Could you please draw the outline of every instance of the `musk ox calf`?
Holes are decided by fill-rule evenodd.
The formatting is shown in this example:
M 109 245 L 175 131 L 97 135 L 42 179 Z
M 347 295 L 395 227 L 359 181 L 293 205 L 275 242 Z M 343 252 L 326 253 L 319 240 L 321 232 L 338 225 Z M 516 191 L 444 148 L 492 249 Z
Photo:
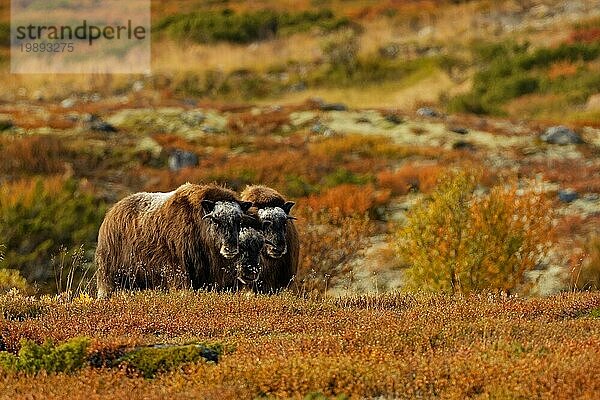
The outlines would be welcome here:
M 257 290 L 261 292 L 274 292 L 289 286 L 297 272 L 299 263 L 299 239 L 297 230 L 293 222 L 295 218 L 289 215 L 291 209 L 295 203 L 285 200 L 281 194 L 269 187 L 258 185 L 252 185 L 246 187 L 240 196 L 242 200 L 252 202 L 253 206 L 249 213 L 259 220 L 259 227 L 262 231 L 266 241 L 261 258 L 260 284 Z
M 222 272 L 217 278 L 216 285 L 221 288 L 228 290 L 237 290 L 245 288 L 255 290 L 259 284 L 261 277 L 263 268 L 261 257 L 262 250 L 265 245 L 274 245 L 266 239 L 261 231 L 249 226 L 243 226 L 240 231 L 239 236 L 239 253 L 232 261 L 229 269 L 224 268 Z M 264 226 L 268 226 L 268 221 Z
M 97 268 L 98 297 L 105 297 L 119 289 L 142 289 L 165 288 L 173 289 L 206 287 L 218 282 L 224 269 L 228 269 L 239 253 L 239 232 L 246 213 L 252 202 L 241 201 L 233 191 L 216 185 L 198 185 L 187 183 L 168 193 L 137 193 L 122 199 L 109 210 L 99 230 L 98 243 L 95 257 Z

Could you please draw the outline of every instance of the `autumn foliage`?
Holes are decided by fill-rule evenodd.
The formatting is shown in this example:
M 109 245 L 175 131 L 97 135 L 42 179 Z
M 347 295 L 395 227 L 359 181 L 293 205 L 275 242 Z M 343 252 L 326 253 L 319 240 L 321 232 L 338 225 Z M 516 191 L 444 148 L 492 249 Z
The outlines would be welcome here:
M 0 173 L 10 176 L 21 176 L 27 174 L 54 174 L 64 171 L 64 162 L 60 159 L 65 156 L 66 152 L 65 146 L 57 138 L 50 136 L 31 136 L 22 138 L 14 137 L 0 137 L 0 151 L 2 155 L 0 159 Z
M 311 294 L 319 296 L 325 294 L 327 289 L 347 276 L 351 270 L 352 262 L 357 260 L 361 255 L 361 249 L 366 248 L 375 229 L 373 221 L 365 214 L 344 214 L 337 210 L 316 209 L 306 208 L 299 213 L 297 223 L 300 234 L 301 246 L 301 265 L 294 284 L 295 290 L 300 295 Z
M 399 254 L 408 266 L 407 273 L 411 286 L 425 290 L 444 291 L 455 293 L 489 289 L 510 292 L 528 290 L 524 286 L 526 273 L 544 261 L 551 244 L 552 210 L 549 203 L 543 196 L 532 191 L 519 190 L 513 185 L 498 185 L 486 193 L 475 193 L 476 181 L 474 176 L 463 171 L 448 176 L 428 199 L 424 200 L 410 210 L 407 223 L 397 234 Z
M 82 399 L 111 398 L 143 399 L 184 398 L 222 399 L 259 398 L 302 398 L 320 393 L 328 397 L 345 395 L 354 398 L 430 398 L 463 399 L 475 396 L 485 398 L 550 398 L 555 399 L 598 398 L 600 384 L 593 371 L 600 369 L 600 325 L 598 321 L 600 297 L 597 293 L 565 294 L 543 299 L 528 299 L 487 294 L 458 297 L 436 294 L 405 294 L 369 295 L 337 299 L 307 300 L 285 294 L 274 296 L 182 292 L 121 294 L 106 302 L 83 297 L 70 301 L 60 298 L 32 299 L 13 294 L 0 295 L 0 320 L 2 348 L 14 355 L 22 348 L 21 337 L 41 345 L 48 339 L 61 347 L 77 338 L 92 338 L 84 358 L 98 360 L 113 357 L 119 349 L 158 343 L 177 344 L 218 340 L 232 349 L 215 363 L 197 360 L 147 379 L 126 369 L 99 367 L 96 361 L 71 374 L 46 372 L 29 375 L 0 371 L 1 398 L 42 397 L 46 399 Z
M 373 185 L 367 185 L 363 186 L 348 184 L 343 184 L 330 189 L 319 195 L 311 195 L 306 202 L 309 207 L 315 210 L 329 210 L 330 214 L 342 216 L 364 215 L 370 212 L 374 212 L 376 207 L 386 204 L 390 197 L 389 191 L 385 190 L 376 190 Z
M 386 170 L 381 172 L 377 175 L 378 182 L 380 186 L 391 189 L 392 193 L 396 195 L 403 195 L 408 193 L 412 190 L 428 193 L 435 187 L 443 169 L 439 165 L 431 164 L 425 164 L 421 165 L 412 163 L 404 165 L 395 171 Z

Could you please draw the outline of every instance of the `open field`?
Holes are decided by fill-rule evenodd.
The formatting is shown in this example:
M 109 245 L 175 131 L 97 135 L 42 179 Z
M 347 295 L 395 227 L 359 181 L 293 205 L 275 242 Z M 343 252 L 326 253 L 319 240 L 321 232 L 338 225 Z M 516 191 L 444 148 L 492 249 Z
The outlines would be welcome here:
M 331 101 L 344 98 L 353 106 L 394 107 L 410 109 L 425 103 L 453 110 L 559 122 L 594 124 L 599 111 L 594 96 L 599 90 L 597 42 L 600 17 L 597 1 L 564 2 L 549 0 L 539 3 L 500 1 L 437 2 L 417 0 L 394 2 L 352 1 L 326 1 L 316 6 L 310 2 L 245 2 L 229 1 L 153 2 L 153 71 L 151 77 L 137 76 L 30 75 L 19 77 L 8 74 L 8 47 L 0 44 L 0 81 L 5 89 L 0 98 L 9 101 L 39 99 L 58 101 L 78 92 L 107 96 L 130 91 L 134 82 L 142 82 L 161 102 L 172 97 L 198 97 L 240 102 L 297 102 L 313 95 L 326 96 Z M 562 45 L 577 49 L 524 67 L 520 59 L 550 52 Z M 7 40 L 8 7 L 0 11 L 0 42 Z M 502 47 L 510 50 L 501 59 L 509 61 L 502 72 L 493 61 Z M 482 92 L 480 88 L 489 86 L 485 79 L 497 80 L 502 90 L 491 87 Z M 352 32 L 352 44 L 339 36 L 339 31 Z M 342 54 L 328 51 L 328 42 L 336 43 Z M 197 26 L 202 35 L 185 29 L 188 25 Z M 242 25 L 244 18 L 253 20 L 256 26 Z M 343 58 L 331 59 L 333 53 Z
M 15 350 L 21 337 L 42 343 L 47 338 L 59 343 L 81 336 L 92 338 L 80 368 L 69 374 L 40 374 L 32 376 L 0 372 L 1 398 L 12 399 L 37 397 L 85 399 L 106 398 L 190 398 L 223 399 L 252 398 L 359 398 L 440 398 L 444 399 L 491 398 L 594 399 L 600 395 L 597 371 L 600 366 L 600 356 L 596 350 L 600 344 L 600 295 L 591 293 L 568 294 L 542 299 L 524 299 L 482 295 L 454 298 L 440 295 L 400 294 L 352 297 L 336 300 L 305 300 L 287 295 L 269 297 L 181 292 L 167 294 L 151 293 L 115 297 L 109 301 L 94 301 L 84 297 L 71 302 L 58 299 L 29 300 L 9 295 L 0 296 L 3 349 Z M 88 365 L 89 360 L 114 359 L 120 350 L 147 344 L 220 342 L 228 349 L 216 363 L 194 362 L 176 366 L 149 379 L 130 367 L 96 368 Z
M 95 102 L 80 100 L 68 108 L 50 105 L 6 104 L 0 110 L 10 123 L 0 139 L 5 156 L 0 165 L 6 181 L 0 193 L 4 224 L 4 265 L 17 270 L 31 283 L 36 283 L 43 294 L 65 289 L 68 270 L 77 269 L 78 278 L 93 279 L 92 256 L 99 224 L 108 206 L 129 193 L 140 191 L 169 191 L 186 182 L 224 182 L 237 191 L 257 182 L 271 186 L 298 203 L 294 212 L 303 242 L 302 271 L 297 280 L 322 293 L 326 287 L 338 294 L 399 289 L 406 264 L 395 256 L 396 235 L 412 205 L 431 194 L 440 177 L 457 168 L 481 172 L 478 183 L 488 188 L 514 180 L 525 189 L 537 191 L 550 202 L 553 221 L 552 253 L 536 266 L 536 293 L 548 294 L 575 286 L 595 287 L 594 275 L 581 274 L 582 269 L 595 270 L 597 259 L 588 244 L 594 241 L 600 207 L 597 195 L 600 191 L 597 128 L 578 129 L 585 143 L 560 146 L 539 140 L 545 125 L 529 126 L 491 118 L 472 118 L 462 115 L 420 117 L 393 109 L 348 109 L 330 112 L 328 103 L 312 101 L 286 106 L 239 107 L 231 110 L 214 103 L 194 106 L 173 99 L 167 107 L 147 107 L 145 98 L 132 96 L 127 102 L 110 99 Z M 172 169 L 176 152 L 186 152 L 197 158 L 197 162 Z M 327 250 L 344 238 L 343 252 L 333 254 Z M 559 197 L 573 190 L 576 197 L 567 201 Z M 81 286 L 93 291 L 93 280 Z
M 142 75 L 9 75 L 9 8 L 0 3 L 0 399 L 39 398 L 218 399 L 287 398 L 600 399 L 600 24 L 600 1 L 534 1 L 326 0 L 322 1 L 152 0 L 152 74 Z M 121 293 L 107 300 L 96 300 L 96 268 L 94 257 L 100 225 L 109 207 L 134 192 L 168 192 L 187 182 L 224 184 L 238 193 L 251 184 L 268 185 L 296 204 L 292 210 L 300 241 L 300 269 L 283 293 L 269 296 L 191 291 Z

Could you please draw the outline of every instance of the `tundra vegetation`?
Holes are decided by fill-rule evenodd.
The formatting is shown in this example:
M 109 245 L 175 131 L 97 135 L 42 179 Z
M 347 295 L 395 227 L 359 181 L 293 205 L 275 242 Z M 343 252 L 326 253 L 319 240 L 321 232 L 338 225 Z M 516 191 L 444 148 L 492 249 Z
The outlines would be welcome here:
M 296 1 L 172 1 L 153 1 L 153 72 L 148 75 L 9 75 L 9 5 L 0 3 L 0 389 L 0 398 L 387 398 L 598 398 L 600 283 L 600 156 L 599 18 L 597 1 L 420 1 Z M 284 203 L 255 205 L 265 218 L 247 226 L 239 244 L 254 260 L 233 257 L 225 267 L 251 282 L 256 260 L 266 266 L 267 250 L 282 244 L 268 231 L 283 219 L 297 230 L 299 257 L 277 286 L 287 290 L 271 295 L 172 289 L 118 293 L 109 299 L 95 300 L 97 272 L 93 261 L 100 225 L 110 207 L 135 192 L 171 192 L 185 183 L 226 185 L 241 197 L 247 185 L 265 185 L 280 195 Z
M 157 292 L 122 293 L 102 302 L 83 297 L 70 301 L 63 298 L 24 298 L 13 293 L 0 296 L 3 349 L 0 353 L 2 398 L 21 398 L 26 393 L 43 393 L 45 398 L 190 398 L 228 399 L 247 398 L 315 398 L 351 397 L 438 398 L 461 399 L 471 396 L 507 397 L 590 398 L 600 390 L 593 371 L 600 365 L 598 352 L 600 296 L 596 293 L 566 293 L 550 298 L 527 299 L 495 294 L 475 294 L 458 297 L 441 294 L 385 294 L 311 300 L 288 295 L 249 297 L 243 294 L 198 293 L 188 291 L 167 293 Z M 23 316 L 24 300 L 31 309 L 36 308 L 35 317 Z M 164 351 L 150 345 L 158 342 L 175 346 L 163 346 Z
M 552 244 L 552 231 L 553 211 L 549 202 L 533 187 L 530 192 L 518 194 L 514 184 L 498 184 L 485 193 L 475 194 L 476 177 L 466 172 L 459 172 L 449 176 L 435 189 L 430 198 L 424 199 L 411 210 L 406 225 L 397 232 L 399 253 L 408 267 L 406 276 L 412 288 L 417 289 L 461 293 L 495 288 L 508 292 L 520 291 L 527 292 L 525 274 L 544 262 Z

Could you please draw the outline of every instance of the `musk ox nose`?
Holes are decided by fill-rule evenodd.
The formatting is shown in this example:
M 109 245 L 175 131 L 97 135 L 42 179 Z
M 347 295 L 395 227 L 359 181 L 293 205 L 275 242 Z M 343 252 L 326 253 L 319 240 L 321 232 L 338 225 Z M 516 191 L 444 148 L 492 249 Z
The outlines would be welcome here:
M 240 251 L 236 248 L 233 248 L 225 246 L 222 246 L 220 250 L 220 254 L 224 257 L 228 259 L 234 258 L 239 252 Z
M 269 256 L 273 258 L 279 258 L 283 256 L 287 251 L 287 247 L 285 247 L 281 249 L 276 247 L 270 246 L 268 246 L 266 251 Z
M 258 267 L 250 265 L 246 265 L 238 274 L 238 279 L 243 282 L 248 283 L 255 282 L 259 279 L 260 271 Z

